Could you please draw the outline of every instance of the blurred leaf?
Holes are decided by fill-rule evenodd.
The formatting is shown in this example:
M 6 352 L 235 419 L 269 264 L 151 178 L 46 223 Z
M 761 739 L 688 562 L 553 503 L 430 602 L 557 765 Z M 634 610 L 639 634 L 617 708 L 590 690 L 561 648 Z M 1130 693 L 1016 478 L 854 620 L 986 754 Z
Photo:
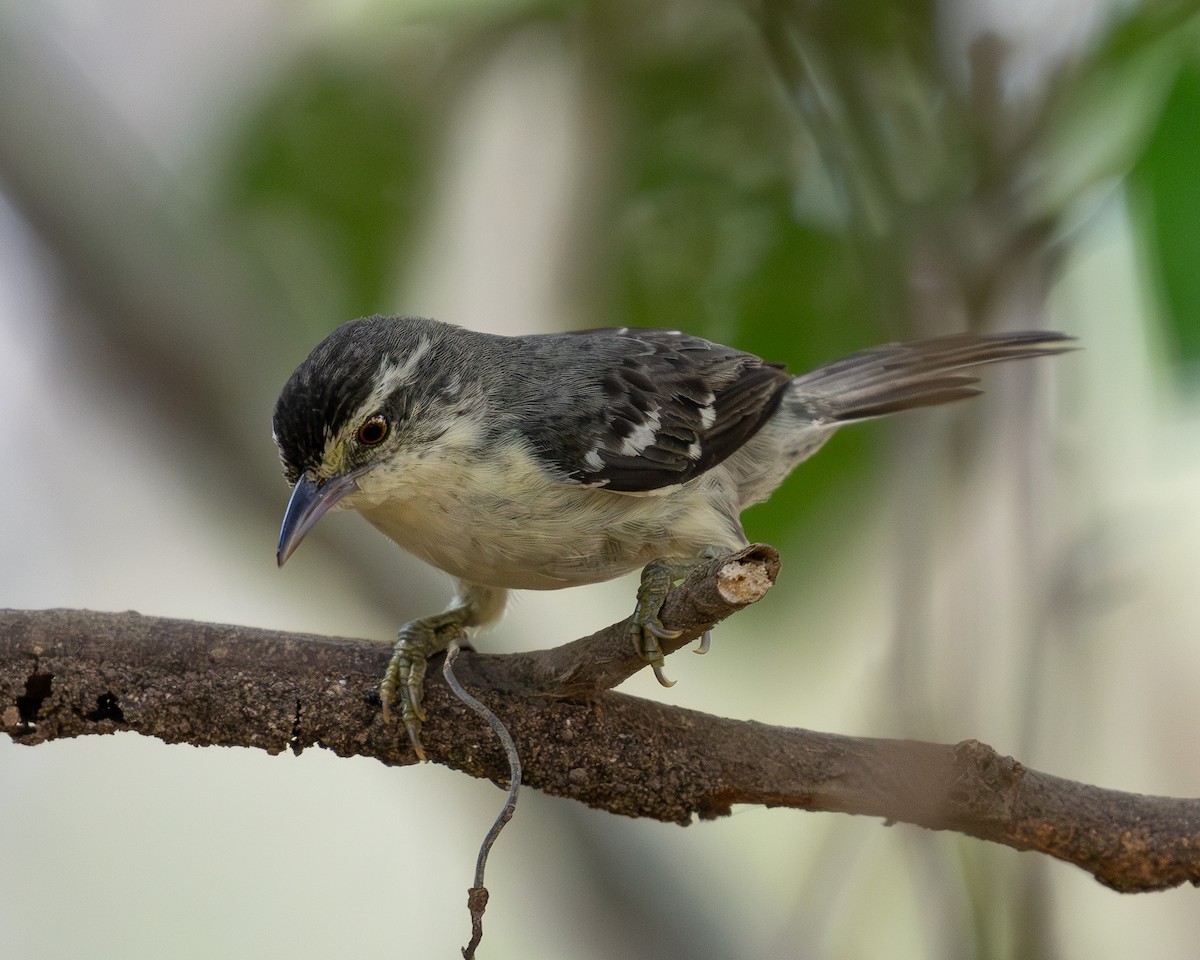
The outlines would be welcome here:
M 772 360 L 783 362 L 798 373 L 890 338 L 861 283 L 861 276 L 844 237 L 791 223 L 780 226 L 776 241 L 738 291 L 737 311 L 740 333 L 736 345 Z M 748 535 L 769 540 L 794 535 L 808 519 L 822 515 L 829 498 L 860 487 L 865 482 L 874 434 L 851 429 L 790 476 L 769 501 L 751 510 L 744 519 Z
M 429 132 L 414 93 L 413 72 L 401 57 L 346 60 L 325 52 L 296 62 L 245 120 L 232 154 L 226 186 L 229 208 L 236 211 L 293 297 L 298 310 L 327 330 L 331 318 L 344 318 L 383 310 L 394 280 L 395 264 L 413 238 L 429 187 Z
M 1183 59 L 1195 49 L 1200 30 L 1196 17 L 1200 2 L 1189 0 L 1184 3 L 1149 4 L 1134 8 L 1127 17 L 1118 21 L 1084 67 L 1060 81 L 1058 98 L 1047 118 L 1033 201 L 1035 210 L 1057 216 L 1095 184 L 1127 174 L 1151 135 Z
M 1145 150 L 1133 172 L 1131 185 L 1138 199 L 1144 201 L 1142 227 L 1149 236 L 1147 246 L 1153 253 L 1151 268 L 1156 271 L 1180 356 L 1191 363 L 1200 361 L 1200 163 L 1200 62 L 1192 60 L 1180 73 Z
M 916 0 L 900 5 L 890 0 L 829 0 L 799 3 L 794 0 L 767 0 L 765 6 L 773 8 L 776 14 L 792 17 L 826 48 L 839 53 L 839 58 L 851 63 L 864 51 L 892 57 L 899 51 L 907 51 L 910 56 L 920 49 L 925 53 L 913 59 L 924 60 L 932 58 L 935 46 L 936 4 L 928 0 Z
M 1098 64 L 1075 83 L 1048 127 L 1048 135 L 1038 172 L 1033 203 L 1034 209 L 1058 216 L 1093 185 L 1126 174 L 1148 136 L 1175 71 L 1178 58 L 1170 51 L 1142 49 L 1123 61 Z
M 601 24 L 613 32 L 601 40 L 600 56 L 608 61 L 616 109 L 623 128 L 622 183 L 610 214 L 615 288 L 619 302 L 617 314 L 637 325 L 732 333 L 737 292 L 775 242 L 780 223 L 789 219 L 788 199 L 792 177 L 792 119 L 748 24 L 718 4 L 702 4 L 674 10 L 672 23 L 653 7 L 643 8 L 627 19 Z
M 825 175 L 813 141 L 805 138 L 795 103 L 786 96 L 754 25 L 723 4 L 621 7 L 622 17 L 600 21 L 594 54 L 601 59 L 622 131 L 624 173 L 597 233 L 611 255 L 591 261 L 608 275 L 593 286 L 608 292 L 592 305 L 602 323 L 616 317 L 632 325 L 681 329 L 716 339 L 782 362 L 798 372 L 890 337 L 868 298 L 855 239 L 834 225 L 803 219 L 797 197 L 828 190 L 828 182 L 812 183 Z M 748 528 L 777 541 L 821 510 L 826 494 L 854 485 L 847 477 L 863 470 L 867 434 L 840 442 L 795 474 L 776 496 L 747 515 Z

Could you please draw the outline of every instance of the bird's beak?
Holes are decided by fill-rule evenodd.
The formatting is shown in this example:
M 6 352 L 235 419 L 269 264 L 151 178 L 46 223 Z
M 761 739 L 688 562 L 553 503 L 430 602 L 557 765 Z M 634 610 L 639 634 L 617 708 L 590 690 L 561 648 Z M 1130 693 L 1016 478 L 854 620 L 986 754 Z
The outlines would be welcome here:
M 306 476 L 300 478 L 294 486 L 281 527 L 277 553 L 277 563 L 281 568 L 306 535 L 324 514 L 347 495 L 358 489 L 356 481 L 362 470 L 357 470 L 345 475 L 318 482 L 313 481 Z

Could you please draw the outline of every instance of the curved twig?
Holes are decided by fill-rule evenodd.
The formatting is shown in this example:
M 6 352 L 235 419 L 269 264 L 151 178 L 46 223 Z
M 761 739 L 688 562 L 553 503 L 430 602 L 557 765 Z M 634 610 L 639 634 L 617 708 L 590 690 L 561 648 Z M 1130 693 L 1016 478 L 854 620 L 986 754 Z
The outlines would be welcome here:
M 462 650 L 458 642 L 452 642 L 447 651 L 443 665 L 443 676 L 455 696 L 488 722 L 503 746 L 509 763 L 509 786 L 505 803 L 483 840 L 478 854 L 473 886 L 468 892 L 468 903 L 472 924 L 472 935 L 468 945 L 461 951 L 465 960 L 473 960 L 477 948 L 482 938 L 482 917 L 488 902 L 489 894 L 484 881 L 487 860 L 491 849 L 503 828 L 511 819 L 515 812 L 521 780 L 521 764 L 516 746 L 508 730 L 494 713 L 465 689 L 454 674 L 453 665 Z

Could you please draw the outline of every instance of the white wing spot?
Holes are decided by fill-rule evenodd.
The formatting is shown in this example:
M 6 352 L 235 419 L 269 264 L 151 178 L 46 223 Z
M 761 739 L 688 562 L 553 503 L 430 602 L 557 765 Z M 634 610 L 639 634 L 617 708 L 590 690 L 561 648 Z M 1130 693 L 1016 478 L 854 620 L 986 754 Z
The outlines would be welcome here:
M 711 427 L 715 421 L 716 415 L 714 404 L 715 399 L 712 394 L 709 394 L 706 404 L 697 411 L 699 415 L 702 428 L 707 429 Z
M 699 442 L 692 442 L 689 446 L 687 453 L 688 458 L 694 461 L 698 461 L 700 459 L 702 452 L 701 446 Z
M 636 427 L 629 437 L 625 439 L 619 451 L 620 455 L 632 456 L 641 454 L 654 440 L 661 423 L 660 409 L 656 407 L 647 416 L 646 422 Z
M 585 466 L 588 470 L 593 472 L 601 470 L 604 466 L 604 462 L 600 454 L 598 447 L 594 447 L 586 453 L 583 461 Z

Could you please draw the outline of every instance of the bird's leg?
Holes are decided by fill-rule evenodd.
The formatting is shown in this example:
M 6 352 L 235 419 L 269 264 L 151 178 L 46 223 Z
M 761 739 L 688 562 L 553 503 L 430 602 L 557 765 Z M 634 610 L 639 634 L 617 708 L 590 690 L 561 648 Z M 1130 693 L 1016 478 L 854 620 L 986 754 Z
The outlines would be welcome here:
M 420 728 L 426 716 L 422 703 L 424 679 L 428 657 L 447 648 L 452 641 L 466 637 L 466 609 L 459 607 L 434 616 L 410 621 L 399 630 L 391 659 L 380 686 L 380 694 L 385 722 L 390 720 L 392 704 L 399 701 L 400 716 L 418 759 L 426 759 L 420 740 Z
M 672 586 L 682 580 L 694 569 L 709 559 L 707 555 L 696 558 L 660 558 L 650 562 L 643 570 L 637 594 L 637 602 L 629 629 L 630 638 L 638 654 L 651 665 L 657 680 L 664 686 L 672 686 L 674 682 L 666 678 L 664 671 L 664 655 L 659 640 L 677 638 L 683 631 L 666 629 L 659 618 L 659 613 Z M 711 636 L 706 631 L 696 652 L 706 654 L 711 643 Z
M 389 664 L 379 687 L 384 721 L 390 720 L 392 705 L 399 701 L 400 716 L 416 755 L 423 762 L 426 758 L 420 738 L 421 725 L 426 718 L 423 702 L 423 686 L 428 657 L 444 650 L 454 641 L 465 642 L 469 628 L 482 625 L 498 617 L 504 606 L 506 591 L 460 583 L 458 593 L 449 609 L 440 614 L 411 621 L 400 628 Z

